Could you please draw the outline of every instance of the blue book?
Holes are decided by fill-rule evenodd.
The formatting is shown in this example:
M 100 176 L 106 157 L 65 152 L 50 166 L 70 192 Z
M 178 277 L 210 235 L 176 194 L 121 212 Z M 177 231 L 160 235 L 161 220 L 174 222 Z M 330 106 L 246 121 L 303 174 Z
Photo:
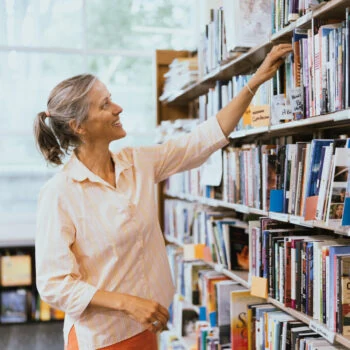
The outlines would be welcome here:
M 335 141 L 331 139 L 315 139 L 311 141 L 310 154 L 310 158 L 311 164 L 309 168 L 309 172 L 307 176 L 306 198 L 311 196 L 315 196 L 317 191 L 317 184 L 318 174 L 320 170 L 321 156 L 322 152 L 322 148 L 329 145 Z
M 227 255 L 227 249 L 225 246 L 224 234 L 223 233 L 224 225 L 234 225 L 236 222 L 236 220 L 219 220 L 215 222 L 218 230 L 218 234 L 222 252 L 223 252 L 224 264 L 227 268 L 228 266 L 228 261 L 229 257 Z

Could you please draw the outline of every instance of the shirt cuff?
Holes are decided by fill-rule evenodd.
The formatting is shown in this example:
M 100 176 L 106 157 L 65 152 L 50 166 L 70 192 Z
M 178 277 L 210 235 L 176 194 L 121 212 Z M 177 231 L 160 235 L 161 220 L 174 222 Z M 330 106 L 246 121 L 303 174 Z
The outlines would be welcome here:
M 76 299 L 79 299 L 77 300 L 71 300 L 71 305 L 75 305 L 77 306 L 73 308 L 69 311 L 69 315 L 72 319 L 77 320 L 85 310 L 87 308 L 96 292 L 97 292 L 98 288 L 89 284 L 85 283 L 84 284 L 84 292 L 82 293 L 74 293 Z

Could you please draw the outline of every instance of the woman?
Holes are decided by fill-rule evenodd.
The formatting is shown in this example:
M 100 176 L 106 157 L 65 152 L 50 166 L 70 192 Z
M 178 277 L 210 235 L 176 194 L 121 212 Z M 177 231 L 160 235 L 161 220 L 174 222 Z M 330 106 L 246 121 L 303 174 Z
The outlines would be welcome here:
M 36 243 L 36 271 L 37 285 L 41 298 L 54 307 L 65 311 L 64 334 L 66 349 L 156 349 L 156 333 L 165 328 L 169 317 L 167 309 L 172 299 L 174 290 L 161 231 L 158 221 L 154 191 L 154 184 L 175 173 L 199 166 L 214 152 L 228 143 L 227 137 L 235 127 L 259 86 L 273 76 L 287 54 L 291 52 L 291 44 L 283 44 L 274 47 L 249 83 L 240 94 L 214 117 L 198 126 L 192 133 L 164 144 L 151 147 L 127 148 L 115 154 L 109 152 L 109 143 L 126 135 L 120 119 L 122 108 L 111 101 L 111 95 L 104 84 L 92 75 L 81 75 L 63 81 L 54 88 L 49 97 L 46 111 L 38 114 L 35 123 L 35 135 L 38 146 L 47 161 L 61 165 L 61 158 L 70 148 L 74 148 L 71 158 L 59 173 L 52 178 L 42 189 L 39 196 Z

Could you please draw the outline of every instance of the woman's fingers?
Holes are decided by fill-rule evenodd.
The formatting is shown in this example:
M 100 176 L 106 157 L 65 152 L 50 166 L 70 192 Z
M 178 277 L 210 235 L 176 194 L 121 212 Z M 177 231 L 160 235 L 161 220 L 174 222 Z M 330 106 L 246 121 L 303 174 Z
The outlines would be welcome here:
M 290 53 L 293 51 L 292 45 L 290 44 L 281 44 L 277 46 L 274 46 L 270 52 L 270 57 L 272 65 L 273 64 L 277 61 L 284 58 Z

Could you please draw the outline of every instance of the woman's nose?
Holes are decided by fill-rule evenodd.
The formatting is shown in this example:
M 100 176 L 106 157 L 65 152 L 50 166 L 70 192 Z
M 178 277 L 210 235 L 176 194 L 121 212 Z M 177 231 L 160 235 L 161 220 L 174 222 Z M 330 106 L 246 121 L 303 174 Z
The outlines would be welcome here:
M 114 103 L 113 106 L 113 114 L 120 114 L 123 110 L 123 108 L 117 104 Z

